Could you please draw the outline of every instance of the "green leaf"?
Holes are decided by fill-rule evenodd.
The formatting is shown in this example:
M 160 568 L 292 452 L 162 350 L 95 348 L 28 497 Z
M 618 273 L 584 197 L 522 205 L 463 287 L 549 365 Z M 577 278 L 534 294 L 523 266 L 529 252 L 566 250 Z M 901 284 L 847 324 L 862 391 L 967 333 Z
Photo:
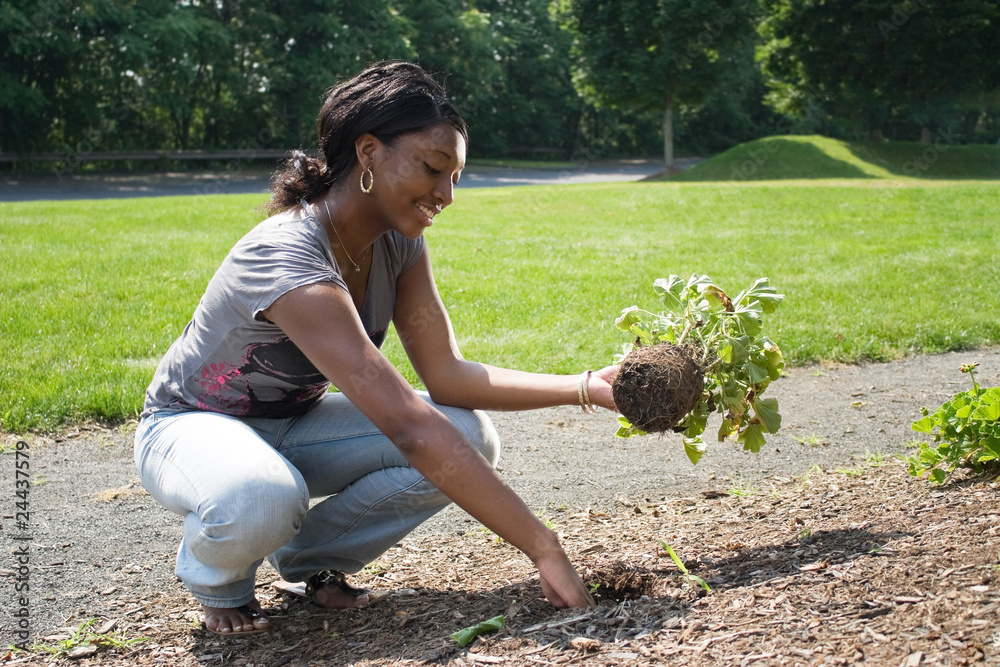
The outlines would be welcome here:
M 450 637 L 461 646 L 466 646 L 472 642 L 476 637 L 483 633 L 496 631 L 502 629 L 505 623 L 505 615 L 499 615 L 463 629 L 451 634 Z
M 937 424 L 937 421 L 930 416 L 926 416 L 921 419 L 913 422 L 911 425 L 911 429 L 918 432 L 921 432 L 930 434 Z
M 778 401 L 774 398 L 754 400 L 752 405 L 756 415 L 764 425 L 767 432 L 773 434 L 779 430 L 781 423 L 781 416 L 778 412 Z
M 727 380 L 725 384 L 721 387 L 721 391 L 720 395 L 722 404 L 723 411 L 732 412 L 737 417 L 741 416 L 745 411 L 746 388 L 739 384 L 733 380 Z
M 637 315 L 639 310 L 638 306 L 630 306 L 622 311 L 621 315 L 614 321 L 617 328 L 623 331 L 630 332 L 633 325 L 641 322 L 641 318 Z
M 685 283 L 679 276 L 671 274 L 668 278 L 654 281 L 653 288 L 654 292 L 659 296 L 665 307 L 669 310 L 682 307 L 682 294 L 685 288 Z
M 762 425 L 758 424 L 749 424 L 740 434 L 738 441 L 744 446 L 744 450 L 757 453 L 766 442 L 765 438 L 762 431 Z
M 719 357 L 724 363 L 728 364 L 732 363 L 734 349 L 733 346 L 732 339 L 728 338 L 719 348 L 717 353 Z
M 644 322 L 637 322 L 629 328 L 630 333 L 637 337 L 642 345 L 653 345 L 656 341 L 656 336 L 648 323 Z
M 929 446 L 925 443 L 923 443 L 918 455 L 919 460 L 925 468 L 930 468 L 935 466 L 941 461 L 943 457 L 939 450 Z
M 769 377 L 773 380 L 777 380 L 781 376 L 781 372 L 784 366 L 784 360 L 783 355 L 779 347 L 768 338 L 764 337 L 760 340 L 763 344 L 764 356 L 766 360 Z
M 745 336 L 736 337 L 730 336 L 724 336 L 724 341 L 718 352 L 720 358 L 728 364 L 741 364 L 749 358 L 749 353 L 746 346 L 749 342 L 749 338 Z
M 722 442 L 727 438 L 732 436 L 738 429 L 738 424 L 733 422 L 733 420 L 724 417 L 720 426 L 718 433 L 718 442 Z
M 1000 437 L 991 434 L 982 441 L 983 445 L 989 449 L 993 454 L 995 458 L 1000 458 Z
M 946 479 L 946 472 L 938 468 L 934 468 L 936 469 L 931 470 L 929 477 L 932 482 L 939 485 L 944 483 Z
M 980 399 L 980 403 L 973 413 L 973 419 L 988 421 L 995 421 L 1000 420 L 1000 388 L 995 387 L 983 393 Z
M 711 284 L 704 287 L 701 296 L 707 301 L 716 305 L 724 305 L 728 297 L 723 290 L 714 284 Z
M 970 404 L 962 407 L 955 412 L 956 417 L 960 419 L 968 419 L 972 412 L 973 406 Z
M 684 574 L 688 574 L 688 570 L 681 559 L 677 555 L 670 545 L 663 540 L 659 540 L 659 544 L 665 549 L 680 571 Z
M 751 361 L 746 364 L 745 369 L 750 379 L 752 384 L 759 384 L 771 378 L 765 369 Z
M 706 451 L 706 446 L 700 435 L 692 438 L 684 437 L 683 440 L 685 452 L 692 464 L 697 464 L 700 459 Z
M 751 337 L 757 336 L 762 331 L 762 322 L 759 314 L 751 310 L 742 310 L 735 313 L 740 329 L 747 335 Z
M 621 438 L 630 438 L 635 436 L 646 435 L 646 433 L 632 425 L 626 417 L 619 415 L 618 418 L 619 427 L 615 435 Z
M 764 313 L 768 314 L 773 313 L 784 297 L 782 294 L 777 293 L 776 289 L 770 285 L 767 277 L 758 279 L 748 290 L 740 293 L 734 301 L 737 304 L 750 303 L 754 301 L 758 301 Z
M 703 293 L 705 289 L 711 286 L 715 286 L 713 280 L 708 276 L 703 274 L 701 275 L 692 275 L 688 281 L 686 287 L 694 293 L 699 295 Z

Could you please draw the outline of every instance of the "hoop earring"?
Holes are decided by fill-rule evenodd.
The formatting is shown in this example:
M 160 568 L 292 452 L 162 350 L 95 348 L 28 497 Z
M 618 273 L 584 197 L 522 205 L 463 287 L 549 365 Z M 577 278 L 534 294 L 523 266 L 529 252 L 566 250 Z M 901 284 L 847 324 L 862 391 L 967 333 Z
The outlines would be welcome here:
M 362 192 L 366 194 L 370 193 L 373 187 L 374 183 L 374 174 L 369 166 L 361 175 L 360 182 L 360 187 Z M 367 173 L 370 178 L 370 182 L 367 188 L 365 187 L 364 178 Z

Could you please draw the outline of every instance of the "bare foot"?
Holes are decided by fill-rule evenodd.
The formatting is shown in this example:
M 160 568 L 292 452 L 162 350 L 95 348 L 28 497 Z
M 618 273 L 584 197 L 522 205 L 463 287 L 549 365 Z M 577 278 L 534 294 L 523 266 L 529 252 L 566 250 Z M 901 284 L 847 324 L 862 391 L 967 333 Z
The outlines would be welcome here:
M 336 585 L 329 585 L 318 589 L 313 595 L 314 600 L 319 604 L 327 608 L 338 609 L 346 609 L 364 606 L 373 602 L 381 596 L 366 588 L 360 595 L 355 596 L 347 592 L 342 590 Z
M 230 608 L 211 607 L 203 605 L 204 616 L 203 627 L 216 634 L 225 635 L 251 634 L 265 632 L 269 627 L 269 619 L 263 615 L 258 600 L 254 600 L 242 607 Z

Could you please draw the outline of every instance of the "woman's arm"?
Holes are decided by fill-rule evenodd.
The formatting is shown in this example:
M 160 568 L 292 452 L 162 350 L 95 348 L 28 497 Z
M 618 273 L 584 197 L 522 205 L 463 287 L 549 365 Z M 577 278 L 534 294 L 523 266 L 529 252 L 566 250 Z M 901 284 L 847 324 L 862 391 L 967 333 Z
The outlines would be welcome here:
M 330 283 L 318 283 L 294 289 L 279 298 L 264 314 L 285 333 L 316 367 L 348 397 L 396 446 L 411 464 L 450 499 L 491 530 L 526 554 L 538 566 L 544 592 L 553 604 L 560 607 L 593 605 L 593 599 L 566 556 L 554 533 L 543 524 L 444 415 L 421 399 L 398 372 L 368 339 L 347 291 Z
M 532 373 L 501 368 L 466 360 L 460 354 L 449 319 L 434 282 L 427 248 L 417 263 L 398 279 L 394 324 L 409 358 L 421 380 L 434 400 L 444 405 L 493 410 L 523 410 L 554 406 L 579 404 L 581 375 L 556 375 Z M 616 410 L 610 385 L 617 367 L 606 367 L 591 374 L 587 387 L 591 405 Z

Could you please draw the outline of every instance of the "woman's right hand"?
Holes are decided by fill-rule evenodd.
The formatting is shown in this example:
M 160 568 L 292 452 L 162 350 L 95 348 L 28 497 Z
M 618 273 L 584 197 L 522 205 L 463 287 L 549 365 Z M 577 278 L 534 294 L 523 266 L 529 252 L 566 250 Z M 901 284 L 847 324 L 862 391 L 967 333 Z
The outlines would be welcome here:
M 545 554 L 535 560 L 535 564 L 538 569 L 542 590 L 549 602 L 557 608 L 580 607 L 591 607 L 596 605 L 595 600 L 564 552 L 561 548 L 547 550 Z

